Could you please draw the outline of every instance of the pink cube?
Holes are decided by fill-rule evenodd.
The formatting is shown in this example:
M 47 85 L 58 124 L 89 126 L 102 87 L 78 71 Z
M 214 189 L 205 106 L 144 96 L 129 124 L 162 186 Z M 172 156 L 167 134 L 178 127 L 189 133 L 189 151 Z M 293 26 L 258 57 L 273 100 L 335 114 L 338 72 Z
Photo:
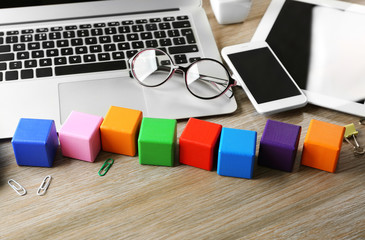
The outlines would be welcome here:
M 68 118 L 65 122 L 61 128 L 59 132 L 59 138 L 61 147 L 62 155 L 68 157 L 73 158 L 90 162 L 94 162 L 94 161 L 101 149 L 100 130 L 100 126 L 103 121 L 102 117 L 80 112 L 72 111 Z

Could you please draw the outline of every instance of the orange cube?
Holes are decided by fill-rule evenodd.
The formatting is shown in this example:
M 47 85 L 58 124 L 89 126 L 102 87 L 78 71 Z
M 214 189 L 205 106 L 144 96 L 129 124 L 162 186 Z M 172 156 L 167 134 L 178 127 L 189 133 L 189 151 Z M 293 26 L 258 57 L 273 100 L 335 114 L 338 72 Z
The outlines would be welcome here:
M 137 151 L 137 144 L 138 134 L 142 118 L 142 112 L 138 110 L 135 110 L 121 107 L 111 106 L 108 111 L 105 117 L 103 122 L 100 127 L 101 135 L 102 149 L 106 151 L 124 155 L 135 156 Z
M 345 127 L 325 122 L 312 119 L 309 126 L 304 142 L 301 163 L 303 165 L 311 167 L 330 172 L 335 172 L 343 140 L 344 133 Z

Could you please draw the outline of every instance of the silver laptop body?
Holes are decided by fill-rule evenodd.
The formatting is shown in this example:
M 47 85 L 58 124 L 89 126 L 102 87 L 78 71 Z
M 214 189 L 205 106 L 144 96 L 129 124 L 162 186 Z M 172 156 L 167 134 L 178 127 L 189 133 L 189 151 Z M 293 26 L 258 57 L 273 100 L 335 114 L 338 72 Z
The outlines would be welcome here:
M 2 74 L 0 84 L 0 107 L 1 111 L 0 126 L 0 138 L 12 137 L 20 118 L 31 118 L 54 119 L 58 129 L 72 110 L 104 116 L 111 105 L 141 110 L 146 117 L 168 118 L 179 119 L 193 117 L 230 113 L 236 110 L 236 101 L 223 96 L 213 100 L 201 100 L 191 95 L 186 88 L 181 76 L 174 77 L 161 86 L 154 88 L 143 87 L 130 77 L 128 69 L 115 69 L 104 71 L 99 71 L 83 73 L 84 67 L 76 74 L 67 74 L 68 68 L 56 69 L 57 65 L 47 66 L 47 69 L 52 68 L 53 76 L 43 76 L 44 71 L 34 70 L 33 77 L 23 79 L 27 72 L 23 71 L 25 62 L 35 56 L 39 68 L 43 68 L 35 53 L 20 60 L 16 59 L 18 63 L 11 63 L 13 56 L 17 57 L 18 52 L 25 49 L 15 43 L 12 35 L 19 31 L 18 42 L 23 32 L 32 31 L 31 41 L 25 43 L 26 50 L 30 43 L 36 42 L 35 34 L 42 34 L 43 29 L 56 29 L 77 26 L 76 33 L 83 26 L 93 26 L 98 23 L 119 23 L 130 21 L 135 22 L 167 17 L 177 18 L 181 16 L 188 17 L 191 23 L 191 28 L 194 33 L 198 51 L 186 53 L 187 59 L 207 57 L 216 59 L 220 58 L 207 18 L 199 0 L 133 0 L 105 0 L 98 1 L 23 7 L 7 8 L 0 9 L 0 36 L 3 40 L 0 46 L 5 52 L 0 52 L 0 64 L 6 62 L 6 70 L 0 70 Z M 73 65 L 69 62 L 74 55 L 65 56 L 66 62 L 61 62 L 62 66 Z M 85 59 L 74 58 L 75 61 L 81 61 L 78 65 L 84 63 Z M 128 56 L 120 60 L 128 64 Z M 61 52 L 63 48 L 56 45 L 54 48 Z M 56 56 L 50 56 L 51 61 L 56 61 Z M 94 65 L 89 65 L 89 69 L 94 69 Z M 49 37 L 50 31 L 43 35 Z M 71 48 L 75 51 L 77 47 L 69 46 Z M 15 73 L 18 79 L 12 79 Z M 8 45 L 9 47 L 1 47 L 1 45 Z M 49 53 L 44 49 L 44 54 Z M 13 72 L 8 74 L 9 69 Z

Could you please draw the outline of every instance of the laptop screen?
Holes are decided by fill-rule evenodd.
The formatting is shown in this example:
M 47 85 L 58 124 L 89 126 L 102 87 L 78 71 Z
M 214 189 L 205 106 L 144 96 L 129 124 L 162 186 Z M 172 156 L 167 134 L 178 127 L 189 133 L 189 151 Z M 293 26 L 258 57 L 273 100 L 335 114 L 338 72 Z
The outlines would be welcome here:
M 1 0 L 0 3 L 0 9 L 19 7 L 39 6 L 44 5 L 60 4 L 69 3 L 89 2 L 94 1 L 104 1 L 102 0 Z

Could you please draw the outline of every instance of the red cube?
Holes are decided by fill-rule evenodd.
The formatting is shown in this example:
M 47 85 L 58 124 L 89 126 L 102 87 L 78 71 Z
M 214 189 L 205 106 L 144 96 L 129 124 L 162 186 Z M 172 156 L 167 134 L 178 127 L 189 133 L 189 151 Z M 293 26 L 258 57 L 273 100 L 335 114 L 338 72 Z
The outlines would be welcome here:
M 202 120 L 199 120 L 194 118 L 190 118 L 183 132 L 180 137 L 179 141 L 180 155 L 180 163 L 211 171 L 213 168 L 213 164 L 217 157 L 217 153 L 219 144 L 219 139 L 222 127 L 222 125 Z

